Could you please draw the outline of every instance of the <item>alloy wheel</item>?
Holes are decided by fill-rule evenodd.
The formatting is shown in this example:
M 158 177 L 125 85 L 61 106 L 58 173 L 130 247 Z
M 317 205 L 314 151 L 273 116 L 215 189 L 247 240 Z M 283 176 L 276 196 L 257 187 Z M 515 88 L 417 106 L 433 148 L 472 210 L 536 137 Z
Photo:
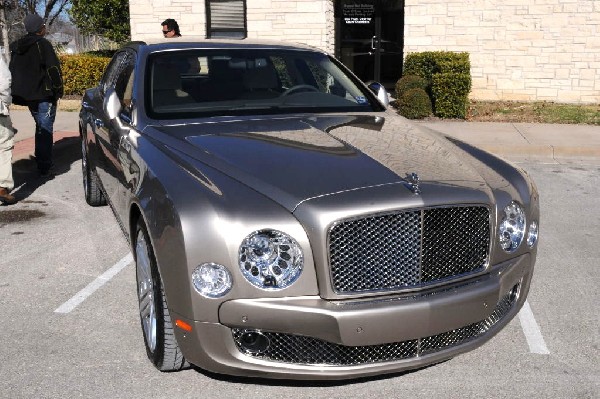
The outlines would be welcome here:
M 152 277 L 151 262 L 149 252 L 149 248 L 143 233 L 140 229 L 137 236 L 136 245 L 136 269 L 138 293 L 139 305 L 139 309 L 142 326 L 147 345 L 150 351 L 154 352 L 156 348 L 157 338 L 156 330 L 157 320 L 155 298 L 155 290 L 154 281 Z

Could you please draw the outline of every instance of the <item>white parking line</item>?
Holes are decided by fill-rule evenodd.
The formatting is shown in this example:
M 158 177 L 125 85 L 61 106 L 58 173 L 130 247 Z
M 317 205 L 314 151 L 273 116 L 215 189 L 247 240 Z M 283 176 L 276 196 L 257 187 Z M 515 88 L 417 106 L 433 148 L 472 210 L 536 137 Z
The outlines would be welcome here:
M 548 354 L 550 353 L 542 336 L 541 331 L 535 319 L 528 301 L 525 302 L 518 315 L 524 333 L 531 353 L 540 354 Z
M 128 265 L 133 262 L 133 255 L 130 253 L 127 255 L 105 272 L 68 300 L 60 306 L 53 312 L 58 313 L 69 313 L 74 309 L 98 289 L 112 278 Z

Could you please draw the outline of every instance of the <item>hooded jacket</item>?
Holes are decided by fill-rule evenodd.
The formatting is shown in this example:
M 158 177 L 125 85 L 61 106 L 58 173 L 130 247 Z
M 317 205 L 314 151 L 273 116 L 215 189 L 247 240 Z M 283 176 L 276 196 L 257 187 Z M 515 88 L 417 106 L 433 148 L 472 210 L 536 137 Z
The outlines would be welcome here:
M 31 33 L 10 44 L 11 57 L 10 68 L 12 75 L 12 91 L 13 103 L 20 105 L 26 105 L 31 102 L 46 101 L 55 101 L 63 96 L 63 87 L 62 74 L 59 60 L 50 42 L 42 36 Z

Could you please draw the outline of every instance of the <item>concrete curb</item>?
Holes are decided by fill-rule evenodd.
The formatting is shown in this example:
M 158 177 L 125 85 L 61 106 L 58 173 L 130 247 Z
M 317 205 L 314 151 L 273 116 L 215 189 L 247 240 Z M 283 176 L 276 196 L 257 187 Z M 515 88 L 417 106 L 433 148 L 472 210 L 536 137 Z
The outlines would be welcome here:
M 600 158 L 600 147 L 586 147 L 565 146 L 543 145 L 511 146 L 477 145 L 480 148 L 491 153 L 503 156 L 526 156 L 535 157 L 558 158 Z

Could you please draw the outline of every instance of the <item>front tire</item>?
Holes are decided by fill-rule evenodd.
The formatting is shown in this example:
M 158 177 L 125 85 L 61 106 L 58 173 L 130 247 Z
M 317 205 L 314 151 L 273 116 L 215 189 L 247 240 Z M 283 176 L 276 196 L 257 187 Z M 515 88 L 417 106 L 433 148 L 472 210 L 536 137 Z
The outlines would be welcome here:
M 92 169 L 89 160 L 85 136 L 82 136 L 81 142 L 82 162 L 82 169 L 83 185 L 86 202 L 91 206 L 99 206 L 106 205 L 106 200 L 101 190 L 97 175 Z
M 150 360 L 159 371 L 177 371 L 189 366 L 182 354 L 175 337 L 172 321 L 170 317 L 163 286 L 147 230 L 144 224 L 140 221 L 137 226 L 134 247 L 136 266 L 136 276 L 140 318 L 147 355 Z

